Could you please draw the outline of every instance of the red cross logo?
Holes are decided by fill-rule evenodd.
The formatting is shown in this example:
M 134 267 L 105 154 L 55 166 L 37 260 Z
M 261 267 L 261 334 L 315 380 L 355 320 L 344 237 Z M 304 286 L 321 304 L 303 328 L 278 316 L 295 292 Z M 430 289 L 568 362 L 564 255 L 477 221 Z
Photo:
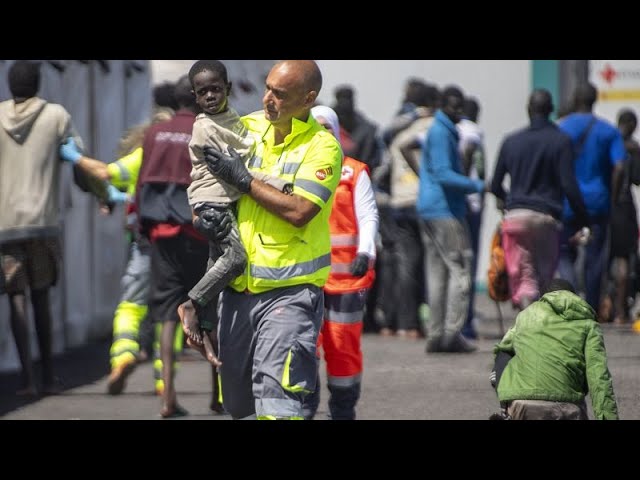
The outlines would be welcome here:
M 617 75 L 617 73 L 609 64 L 605 64 L 605 65 L 604 69 L 600 72 L 600 74 L 604 80 L 606 82 L 610 85 L 612 84 Z

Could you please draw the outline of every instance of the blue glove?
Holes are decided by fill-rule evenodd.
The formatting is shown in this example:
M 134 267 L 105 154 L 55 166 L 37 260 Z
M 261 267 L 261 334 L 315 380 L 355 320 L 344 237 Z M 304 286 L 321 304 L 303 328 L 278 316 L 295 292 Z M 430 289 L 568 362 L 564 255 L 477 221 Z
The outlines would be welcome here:
M 210 172 L 219 179 L 235 187 L 243 193 L 248 193 L 251 188 L 251 182 L 253 178 L 247 169 L 240 155 L 232 147 L 228 147 L 228 156 L 219 151 L 207 146 L 204 150 L 204 159 Z
M 115 186 L 110 184 L 107 188 L 108 197 L 107 201 L 110 203 L 124 203 L 129 201 L 129 195 L 124 192 L 122 192 L 115 187 Z
M 59 152 L 60 157 L 64 160 L 76 164 L 83 155 L 82 154 L 73 137 L 68 137 L 65 142 L 60 145 Z

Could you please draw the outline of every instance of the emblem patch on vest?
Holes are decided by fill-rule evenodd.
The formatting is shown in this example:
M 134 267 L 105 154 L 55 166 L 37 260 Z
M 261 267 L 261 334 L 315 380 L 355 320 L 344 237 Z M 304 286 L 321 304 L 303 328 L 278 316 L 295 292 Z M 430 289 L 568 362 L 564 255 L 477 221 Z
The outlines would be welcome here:
M 329 176 L 333 174 L 333 170 L 331 166 L 326 168 L 320 169 L 315 172 L 315 177 L 322 181 L 324 180 Z
M 341 174 L 341 181 L 347 181 L 351 179 L 355 173 L 353 168 L 350 166 L 346 165 L 342 167 Z

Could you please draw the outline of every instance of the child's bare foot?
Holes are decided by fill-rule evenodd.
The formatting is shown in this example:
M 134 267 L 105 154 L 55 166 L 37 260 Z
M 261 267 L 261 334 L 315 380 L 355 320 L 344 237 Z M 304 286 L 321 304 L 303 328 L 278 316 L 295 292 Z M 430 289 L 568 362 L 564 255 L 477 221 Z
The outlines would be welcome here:
M 198 352 L 206 359 L 207 354 L 205 348 L 203 344 L 199 344 L 195 342 L 190 338 L 187 335 L 186 340 L 186 342 L 187 346 L 197 351 Z
M 207 331 L 202 331 L 202 336 L 206 359 L 215 367 L 219 367 L 221 364 L 216 354 L 213 344 L 211 336 L 212 334 L 205 332 Z M 215 342 L 215 336 L 214 339 Z
M 189 338 L 195 343 L 202 346 L 202 336 L 200 332 L 199 324 L 195 308 L 191 300 L 189 300 L 178 306 L 178 313 L 184 333 Z

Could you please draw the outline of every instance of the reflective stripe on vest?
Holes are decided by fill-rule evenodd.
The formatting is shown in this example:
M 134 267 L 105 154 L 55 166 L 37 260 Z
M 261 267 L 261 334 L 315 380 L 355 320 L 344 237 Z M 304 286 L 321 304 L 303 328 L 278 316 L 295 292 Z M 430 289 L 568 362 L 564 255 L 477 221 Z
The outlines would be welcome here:
M 120 179 L 122 183 L 127 182 L 129 181 L 131 177 L 130 173 L 123 165 L 119 160 L 115 163 L 120 173 Z
M 351 272 L 350 267 L 351 269 L 351 263 L 335 263 L 335 262 L 331 264 L 331 268 L 330 272 L 333 274 L 350 274 Z
M 325 202 L 327 202 L 331 196 L 332 192 L 331 190 L 319 184 L 309 180 L 301 179 L 297 179 L 294 183 L 295 186 L 303 189 L 315 195 L 320 198 Z M 285 178 L 288 176 L 284 176 Z
M 286 175 L 295 175 L 300 167 L 300 162 L 295 163 L 293 162 L 287 162 L 283 164 L 282 169 L 282 173 Z
M 250 268 L 251 275 L 255 278 L 260 278 L 270 280 L 287 280 L 306 275 L 312 274 L 322 268 L 330 266 L 332 257 L 328 254 L 305 262 L 301 262 L 290 266 L 276 268 L 263 266 L 251 265 Z
M 331 234 L 331 246 L 357 246 L 359 239 L 358 235 L 344 234 Z
M 257 156 L 259 155 L 255 155 L 249 160 L 248 165 L 247 165 L 249 169 L 253 168 L 257 169 L 261 167 L 262 163 L 262 157 Z

